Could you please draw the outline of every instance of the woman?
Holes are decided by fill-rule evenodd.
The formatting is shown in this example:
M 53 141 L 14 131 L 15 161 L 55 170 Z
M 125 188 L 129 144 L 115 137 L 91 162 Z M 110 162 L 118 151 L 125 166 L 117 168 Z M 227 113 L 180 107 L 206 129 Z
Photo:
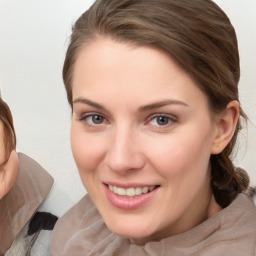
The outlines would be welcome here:
M 0 255 L 10 256 L 39 255 L 49 255 L 49 244 L 51 231 L 58 218 L 48 213 L 39 212 L 35 213 L 38 208 L 43 202 L 48 194 L 53 184 L 53 179 L 38 163 L 22 153 L 17 154 L 15 150 L 16 146 L 16 137 L 11 112 L 7 104 L 0 98 L 0 141 L 1 145 L 0 152 Z
M 72 109 L 71 144 L 74 157 L 83 183 L 89 193 L 59 220 L 53 233 L 50 255 L 254 255 L 256 242 L 256 213 L 254 203 L 244 194 L 250 182 L 246 173 L 234 167 L 230 158 L 240 127 L 240 123 L 246 116 L 240 106 L 238 97 L 239 59 L 236 34 L 228 18 L 216 4 L 209 0 L 139 0 L 98 0 L 75 22 L 63 69 L 63 77 L 68 99 Z

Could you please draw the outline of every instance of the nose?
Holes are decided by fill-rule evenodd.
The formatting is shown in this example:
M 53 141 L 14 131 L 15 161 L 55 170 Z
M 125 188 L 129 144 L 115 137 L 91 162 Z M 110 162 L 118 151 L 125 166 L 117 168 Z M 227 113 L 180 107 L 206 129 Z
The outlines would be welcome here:
M 106 155 L 106 159 L 105 159 L 107 167 L 114 172 L 122 174 L 130 173 L 132 171 L 140 170 L 144 167 L 145 163 L 145 158 L 141 150 L 142 147 L 139 143 L 138 137 L 135 133 L 128 129 L 119 129 L 114 132 L 110 140 L 108 151 Z

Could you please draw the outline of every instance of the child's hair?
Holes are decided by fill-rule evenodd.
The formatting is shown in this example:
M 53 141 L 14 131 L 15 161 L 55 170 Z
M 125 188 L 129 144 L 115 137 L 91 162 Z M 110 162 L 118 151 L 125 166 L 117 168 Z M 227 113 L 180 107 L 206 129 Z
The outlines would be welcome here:
M 14 128 L 12 115 L 10 110 L 8 106 L 3 100 L 0 95 L 0 123 L 1 121 L 3 125 L 4 141 L 3 141 L 5 156 L 5 162 L 8 160 L 11 152 L 13 150 L 16 148 L 16 136 Z
M 101 37 L 108 37 L 116 41 L 138 45 L 152 46 L 164 51 L 175 59 L 183 68 L 187 70 L 207 97 L 212 113 L 220 113 L 225 110 L 228 103 L 234 100 L 239 101 L 238 92 L 238 84 L 240 76 L 240 69 L 238 47 L 235 30 L 226 14 L 212 0 L 97 0 L 76 22 L 73 29 L 63 68 L 63 78 L 67 93 L 68 100 L 72 108 L 72 78 L 75 62 L 81 48 L 88 43 Z M 212 188 L 216 200 L 222 207 L 226 207 L 239 193 L 247 189 L 249 182 L 248 174 L 240 170 L 236 170 L 229 157 L 234 147 L 238 133 L 241 128 L 241 118 L 248 119 L 240 107 L 240 116 L 233 139 L 220 154 L 211 156 L 212 179 Z

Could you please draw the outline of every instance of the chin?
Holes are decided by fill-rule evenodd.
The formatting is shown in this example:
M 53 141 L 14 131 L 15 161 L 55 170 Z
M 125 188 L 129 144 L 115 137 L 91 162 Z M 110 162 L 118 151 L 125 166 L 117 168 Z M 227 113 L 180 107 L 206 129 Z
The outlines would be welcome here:
M 147 238 L 152 236 L 154 234 L 154 230 L 152 229 L 151 225 L 144 225 L 132 224 L 129 222 L 125 222 L 120 220 L 114 223 L 109 223 L 105 222 L 109 229 L 114 233 L 122 237 L 123 237 L 136 240 L 147 240 Z

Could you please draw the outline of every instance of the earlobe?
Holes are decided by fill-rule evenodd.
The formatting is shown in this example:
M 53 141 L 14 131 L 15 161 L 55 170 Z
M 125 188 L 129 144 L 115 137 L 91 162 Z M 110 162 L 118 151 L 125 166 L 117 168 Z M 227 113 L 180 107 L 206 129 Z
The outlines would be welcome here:
M 212 144 L 211 153 L 212 154 L 217 154 L 221 153 L 228 144 L 232 138 L 235 132 L 239 116 L 239 105 L 238 101 L 231 101 L 227 106 L 224 112 L 219 116 L 218 117 L 216 121 L 217 123 L 217 131 L 216 135 Z

